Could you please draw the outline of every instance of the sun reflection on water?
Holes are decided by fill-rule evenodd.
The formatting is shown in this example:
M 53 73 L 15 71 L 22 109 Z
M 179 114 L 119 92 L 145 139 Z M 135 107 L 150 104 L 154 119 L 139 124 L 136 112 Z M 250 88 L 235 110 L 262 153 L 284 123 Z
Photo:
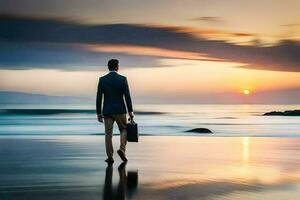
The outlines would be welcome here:
M 249 151 L 249 144 L 250 142 L 249 137 L 243 137 L 242 140 L 243 158 L 244 163 L 248 163 L 249 161 L 250 152 Z

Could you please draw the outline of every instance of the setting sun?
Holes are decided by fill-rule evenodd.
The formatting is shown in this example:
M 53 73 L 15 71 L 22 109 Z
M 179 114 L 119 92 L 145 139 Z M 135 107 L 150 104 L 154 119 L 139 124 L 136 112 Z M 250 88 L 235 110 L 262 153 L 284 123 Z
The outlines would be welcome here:
M 249 95 L 250 93 L 250 91 L 246 89 L 244 90 L 243 91 L 244 96 L 245 95 Z

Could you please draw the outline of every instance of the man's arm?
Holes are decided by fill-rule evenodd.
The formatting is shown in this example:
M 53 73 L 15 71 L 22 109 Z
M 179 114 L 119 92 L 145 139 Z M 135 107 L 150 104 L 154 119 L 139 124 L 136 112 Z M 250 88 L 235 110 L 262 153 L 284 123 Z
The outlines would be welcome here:
M 128 82 L 126 77 L 125 80 L 125 87 L 124 94 L 127 107 L 127 110 L 131 118 L 132 116 L 133 118 L 133 113 L 132 115 L 133 110 L 132 105 L 132 101 L 131 99 L 129 87 Z
M 98 120 L 99 122 L 103 122 L 102 111 L 102 102 L 103 90 L 101 82 L 101 78 L 100 77 L 98 84 L 97 94 L 96 99 L 96 113 L 97 111 Z

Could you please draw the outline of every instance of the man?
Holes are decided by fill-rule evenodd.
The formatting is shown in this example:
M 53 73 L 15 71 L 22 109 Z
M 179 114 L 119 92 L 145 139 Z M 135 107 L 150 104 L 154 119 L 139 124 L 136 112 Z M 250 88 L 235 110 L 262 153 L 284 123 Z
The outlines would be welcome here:
M 108 158 L 105 161 L 108 163 L 114 163 L 113 154 L 113 146 L 112 141 L 113 125 L 116 120 L 120 133 L 120 148 L 117 152 L 121 159 L 126 162 L 127 160 L 125 152 L 126 151 L 127 133 L 126 129 L 127 127 L 126 114 L 128 110 L 129 117 L 133 119 L 133 114 L 132 103 L 128 83 L 126 77 L 118 74 L 119 66 L 119 61 L 116 59 L 110 59 L 108 65 L 109 73 L 99 79 L 97 95 L 96 103 L 96 107 L 98 119 L 99 123 L 103 123 L 104 118 L 105 132 L 105 137 L 106 153 Z M 103 110 L 102 107 L 102 98 L 104 95 Z M 127 111 L 125 110 L 127 105 Z M 124 96 L 125 98 L 125 103 L 124 100 Z

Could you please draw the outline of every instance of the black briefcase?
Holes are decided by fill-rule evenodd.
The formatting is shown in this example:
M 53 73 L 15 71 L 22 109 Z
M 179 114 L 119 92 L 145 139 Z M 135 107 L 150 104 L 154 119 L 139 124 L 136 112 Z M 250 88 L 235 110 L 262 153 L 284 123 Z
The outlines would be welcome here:
M 138 142 L 138 136 L 139 138 L 138 129 L 138 124 L 133 121 L 134 120 L 130 118 L 128 119 L 127 128 L 127 141 L 130 142 Z

